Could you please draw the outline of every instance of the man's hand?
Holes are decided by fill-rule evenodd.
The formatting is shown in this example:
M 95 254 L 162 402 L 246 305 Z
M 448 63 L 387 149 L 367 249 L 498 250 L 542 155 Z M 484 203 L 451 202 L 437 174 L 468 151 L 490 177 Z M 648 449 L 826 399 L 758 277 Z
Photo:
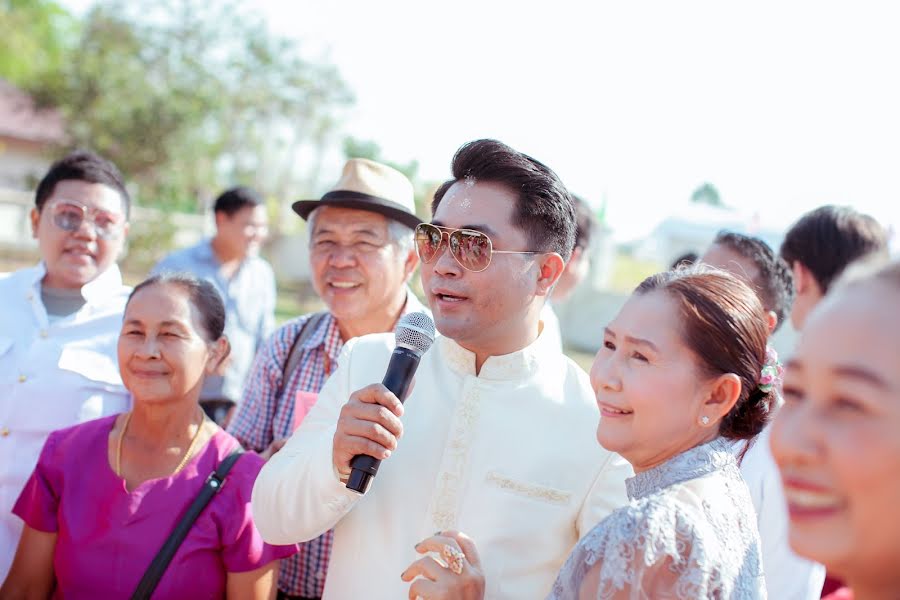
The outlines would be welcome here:
M 260 455 L 263 459 L 267 461 L 285 445 L 289 438 L 281 438 L 273 441 Z
M 335 468 L 342 478 L 348 477 L 351 472 L 350 461 L 356 455 L 364 454 L 380 460 L 387 458 L 396 447 L 403 430 L 400 418 L 403 413 L 403 406 L 396 396 L 381 384 L 372 384 L 353 393 L 348 401 L 342 408 L 333 440 L 333 462 Z
M 485 591 L 485 579 L 476 547 L 471 538 L 457 531 L 442 531 L 414 546 L 416 551 L 425 556 L 411 564 L 401 576 L 402 581 L 412 582 L 408 594 L 409 600 L 483 600 Z

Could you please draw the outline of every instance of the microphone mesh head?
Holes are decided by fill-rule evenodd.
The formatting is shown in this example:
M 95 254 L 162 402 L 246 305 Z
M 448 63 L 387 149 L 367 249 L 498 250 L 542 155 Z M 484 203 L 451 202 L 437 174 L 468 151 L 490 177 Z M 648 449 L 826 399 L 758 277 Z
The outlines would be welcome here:
M 433 320 L 428 315 L 423 312 L 412 312 L 401 317 L 397 325 L 395 333 L 396 341 L 397 345 L 401 345 L 421 353 L 425 353 L 433 343 L 435 335 L 435 326 Z

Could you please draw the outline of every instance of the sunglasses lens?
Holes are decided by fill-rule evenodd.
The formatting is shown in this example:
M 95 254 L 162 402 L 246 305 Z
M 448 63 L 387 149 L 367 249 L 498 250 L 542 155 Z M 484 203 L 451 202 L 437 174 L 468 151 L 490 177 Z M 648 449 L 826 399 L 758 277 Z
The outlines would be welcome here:
M 424 263 L 428 263 L 432 261 L 439 251 L 441 243 L 442 235 L 441 231 L 437 228 L 429 224 L 419 224 L 416 229 L 415 234 L 416 247 L 420 258 Z
M 456 230 L 450 236 L 450 248 L 451 252 L 461 265 L 468 270 L 477 272 L 485 270 L 490 264 L 492 251 L 490 239 L 485 234 L 476 231 L 462 230 Z
M 81 225 L 84 217 L 84 213 L 80 207 L 69 204 L 61 203 L 54 206 L 53 221 L 57 226 L 66 231 L 77 231 Z

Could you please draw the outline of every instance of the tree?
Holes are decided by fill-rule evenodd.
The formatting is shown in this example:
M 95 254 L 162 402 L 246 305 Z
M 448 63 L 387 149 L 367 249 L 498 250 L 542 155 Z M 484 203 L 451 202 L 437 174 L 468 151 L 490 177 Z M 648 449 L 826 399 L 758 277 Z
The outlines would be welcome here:
M 260 189 L 265 195 L 283 198 L 297 182 L 293 160 L 302 144 L 321 145 L 327 143 L 338 125 L 332 113 L 353 102 L 352 95 L 333 66 L 304 60 L 295 41 L 272 35 L 263 21 L 239 1 L 208 3 L 198 0 L 108 0 L 93 7 L 87 14 L 76 39 L 66 54 L 72 58 L 45 72 L 28 90 L 41 102 L 58 107 L 67 119 L 73 146 L 88 146 L 113 159 L 139 188 L 139 201 L 161 207 L 201 210 L 221 187 L 240 181 Z
M 58 70 L 64 58 L 66 49 L 77 34 L 77 20 L 56 2 L 48 0 L 0 0 L 0 75 L 18 87 L 28 87 L 45 72 Z
M 724 207 L 725 205 L 721 199 L 719 192 L 712 184 L 705 182 L 692 193 L 691 198 L 691 203 L 705 204 L 717 207 Z

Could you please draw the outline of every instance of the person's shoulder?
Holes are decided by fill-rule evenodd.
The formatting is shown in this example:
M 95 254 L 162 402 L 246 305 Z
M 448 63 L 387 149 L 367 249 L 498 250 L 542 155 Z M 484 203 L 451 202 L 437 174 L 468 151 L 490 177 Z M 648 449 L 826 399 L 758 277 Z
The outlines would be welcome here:
M 573 360 L 564 354 L 560 353 L 552 360 L 548 360 L 544 370 L 544 377 L 555 378 L 564 388 L 566 393 L 560 398 L 560 402 L 593 413 L 598 413 L 595 394 L 592 388 L 588 374 Z
M 224 429 L 220 429 L 214 435 L 211 441 L 212 449 L 216 456 L 216 467 L 229 456 L 236 451 L 240 451 L 240 455 L 228 473 L 227 478 L 233 488 L 239 487 L 248 495 L 259 472 L 265 463 L 264 459 L 255 452 L 243 450 L 238 439 Z
M 6 291 L 10 291 L 32 285 L 37 278 L 36 270 L 38 267 L 32 266 L 1 274 L 0 275 L 0 290 Z
M 297 337 L 307 326 L 318 327 L 323 326 L 325 320 L 333 317 L 326 311 L 315 311 L 292 318 L 286 321 L 276 328 L 271 337 L 270 342 L 274 344 L 292 344 Z
M 367 351 L 379 352 L 385 349 L 392 351 L 396 344 L 396 338 L 394 333 L 375 333 L 361 336 L 352 339 L 352 349 L 357 352 L 369 352 Z
M 51 432 L 48 437 L 45 446 L 48 452 L 68 457 L 76 456 L 94 443 L 100 438 L 107 439 L 118 415 L 116 414 L 88 421 Z
M 153 269 L 153 273 L 158 273 L 176 270 L 181 270 L 194 264 L 201 255 L 208 242 L 206 239 L 201 242 L 173 250 L 160 259 Z

